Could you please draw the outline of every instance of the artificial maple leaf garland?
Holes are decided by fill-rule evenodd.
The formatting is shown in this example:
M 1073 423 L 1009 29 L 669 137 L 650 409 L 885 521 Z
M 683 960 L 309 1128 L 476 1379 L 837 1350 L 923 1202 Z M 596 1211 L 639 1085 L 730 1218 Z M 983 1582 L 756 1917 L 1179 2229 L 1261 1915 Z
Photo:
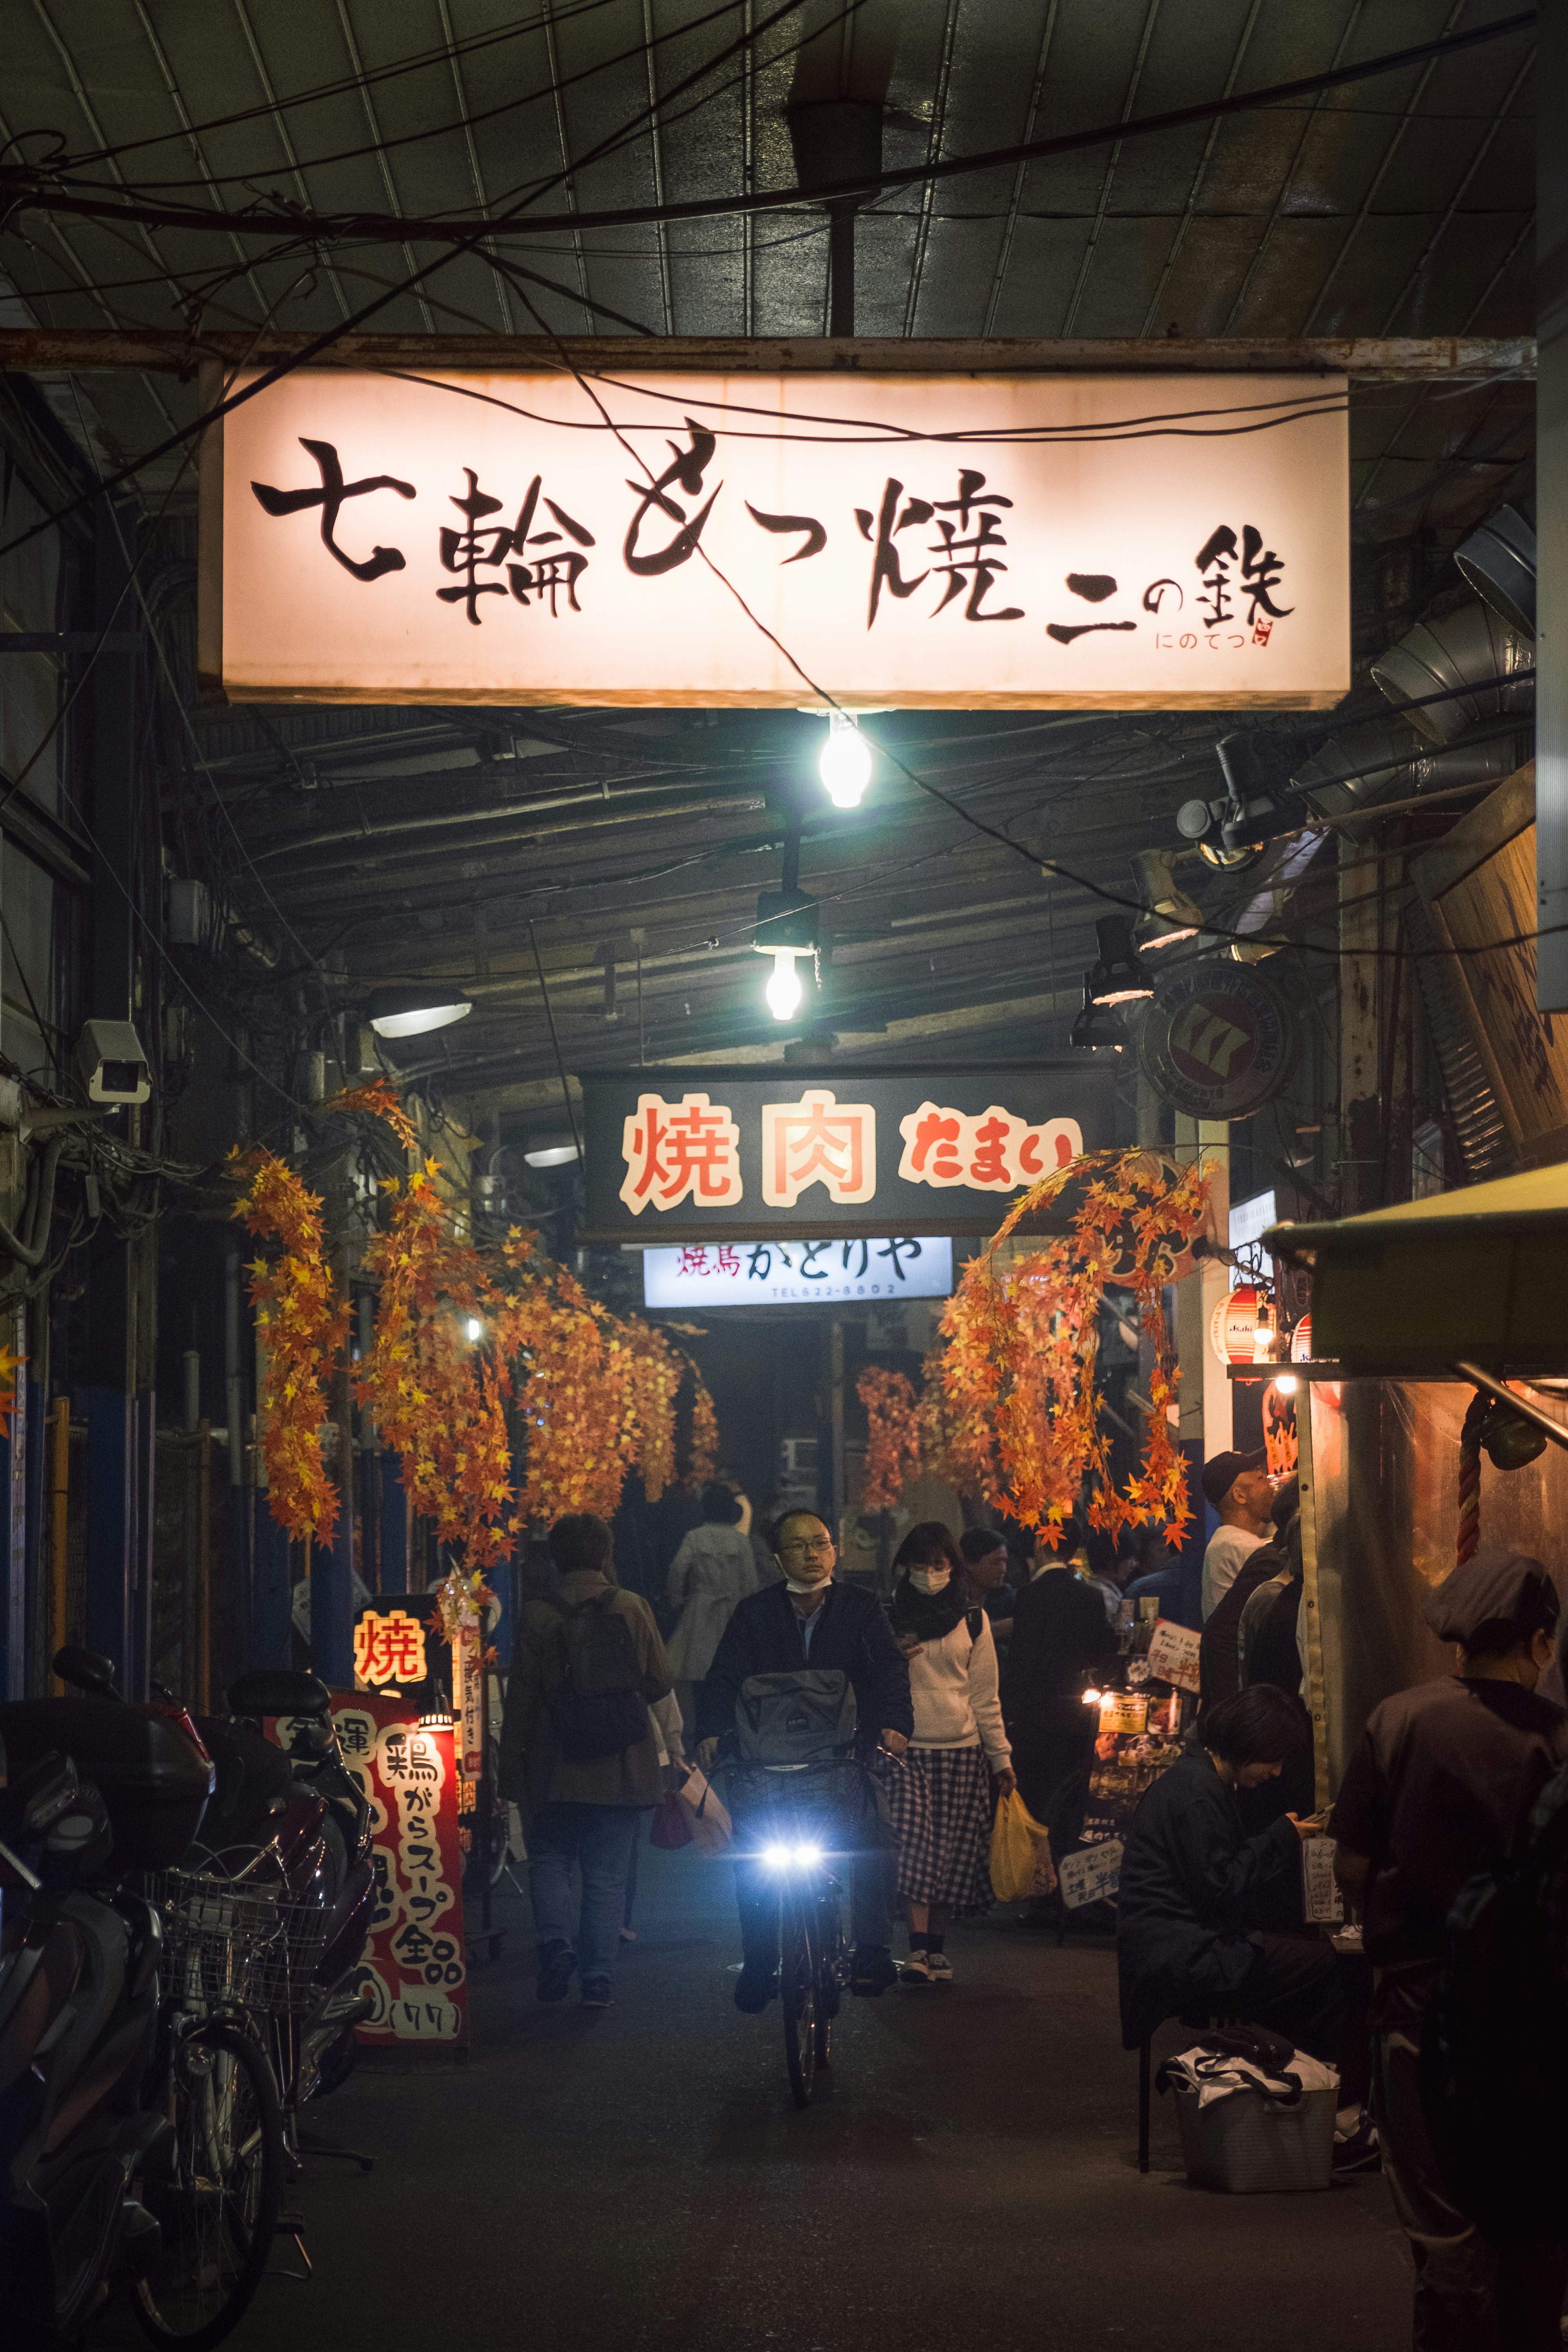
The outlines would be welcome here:
M 262 1457 L 267 1473 L 269 1507 L 274 1518 L 298 1538 L 329 1543 L 338 1516 L 339 1496 L 323 1466 L 319 1432 L 326 1416 L 325 1377 L 347 1338 L 350 1307 L 335 1292 L 325 1257 L 321 1201 L 285 1162 L 262 1149 L 239 1164 L 247 1184 L 233 1213 L 260 1242 L 278 1244 L 277 1255 L 258 1257 L 246 1271 L 266 1361 L 257 1404 Z
M 1088 1154 L 1042 1179 L 1017 1202 L 986 1250 L 969 1264 L 943 1317 L 940 1340 L 926 1360 L 925 1387 L 914 1414 L 885 1371 L 864 1374 L 859 1391 L 868 1408 L 867 1508 L 881 1508 L 891 1499 L 923 1464 L 1030 1526 L 1061 1523 L 1086 1487 L 1089 1523 L 1114 1535 L 1126 1524 L 1162 1524 L 1168 1541 L 1177 1540 L 1191 1516 L 1183 1462 L 1171 1439 L 1166 1410 L 1174 1398 L 1161 1295 L 1179 1253 L 1205 1222 L 1207 1174 L 1195 1165 L 1174 1173 L 1152 1152 Z M 1109 1443 L 1101 1428 L 1095 1372 L 1100 1301 L 1111 1278 L 1128 1289 L 1155 1358 L 1142 1468 L 1119 1492 L 1111 1475 Z M 1086 1178 L 1071 1239 L 1056 1240 L 998 1275 L 996 1254 L 1025 1216 Z
M 861 1373 L 856 1392 L 867 1409 L 870 1434 L 864 1464 L 863 1508 L 873 1512 L 894 1507 L 905 1483 L 918 1474 L 922 1444 L 916 1394 L 912 1382 L 903 1374 L 874 1366 Z

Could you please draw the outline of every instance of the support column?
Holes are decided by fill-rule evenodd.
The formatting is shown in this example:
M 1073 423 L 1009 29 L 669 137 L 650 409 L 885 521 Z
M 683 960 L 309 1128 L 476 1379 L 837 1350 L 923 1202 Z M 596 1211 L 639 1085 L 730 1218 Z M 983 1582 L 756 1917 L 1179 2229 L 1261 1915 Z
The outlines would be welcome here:
M 1568 155 L 1560 138 L 1544 134 L 1536 140 L 1538 208 L 1536 243 L 1538 373 L 1536 413 L 1537 552 L 1536 824 L 1538 904 L 1537 1005 L 1542 1013 L 1568 1013 Z M 1542 125 L 1558 121 L 1568 100 L 1568 12 L 1555 5 L 1542 10 L 1537 28 L 1537 111 Z

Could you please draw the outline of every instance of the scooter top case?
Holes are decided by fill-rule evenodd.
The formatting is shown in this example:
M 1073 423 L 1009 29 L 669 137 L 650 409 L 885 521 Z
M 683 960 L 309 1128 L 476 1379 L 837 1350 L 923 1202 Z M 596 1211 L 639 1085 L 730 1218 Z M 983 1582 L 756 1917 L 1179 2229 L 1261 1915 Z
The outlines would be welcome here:
M 114 1836 L 112 1868 L 117 1872 L 165 1869 L 178 1863 L 198 1832 L 214 1780 L 213 1762 L 172 1714 L 89 1697 L 0 1703 L 0 1736 L 14 1778 L 52 1749 L 70 1756 L 80 1777 L 95 1783 L 104 1798 Z

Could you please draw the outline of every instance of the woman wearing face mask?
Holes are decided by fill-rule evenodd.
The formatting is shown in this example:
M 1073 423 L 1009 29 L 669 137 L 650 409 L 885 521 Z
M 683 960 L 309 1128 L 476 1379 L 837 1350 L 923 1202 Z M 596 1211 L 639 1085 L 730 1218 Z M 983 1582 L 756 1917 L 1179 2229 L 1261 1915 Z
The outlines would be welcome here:
M 909 1920 L 909 1956 L 902 1979 L 915 1987 L 951 1981 L 953 1970 L 943 1946 L 947 1920 L 986 1911 L 993 1900 L 988 1868 L 993 1799 L 1016 1786 L 998 1698 L 997 1655 L 985 1612 L 966 1603 L 958 1548 L 941 1522 L 925 1522 L 910 1529 L 893 1563 L 898 1578 L 890 1612 L 894 1634 L 909 1664 L 915 1730 L 902 1768 L 883 1776 L 897 1847 L 897 1885 Z

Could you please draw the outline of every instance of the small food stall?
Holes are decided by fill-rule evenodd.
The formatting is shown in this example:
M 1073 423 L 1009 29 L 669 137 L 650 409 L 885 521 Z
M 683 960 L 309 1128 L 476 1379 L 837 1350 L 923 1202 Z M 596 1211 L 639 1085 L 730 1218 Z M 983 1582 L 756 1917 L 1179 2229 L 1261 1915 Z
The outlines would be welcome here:
M 1311 1357 L 1295 1362 L 1305 1580 L 1303 1690 L 1314 1719 L 1319 1802 L 1333 1796 L 1369 1711 L 1384 1696 L 1448 1671 L 1453 1658 L 1421 1622 L 1426 1596 L 1477 1544 L 1501 1545 L 1541 1557 L 1568 1597 L 1568 1162 L 1556 1164 L 1334 1223 L 1276 1224 L 1263 1238 L 1275 1257 L 1312 1272 Z

